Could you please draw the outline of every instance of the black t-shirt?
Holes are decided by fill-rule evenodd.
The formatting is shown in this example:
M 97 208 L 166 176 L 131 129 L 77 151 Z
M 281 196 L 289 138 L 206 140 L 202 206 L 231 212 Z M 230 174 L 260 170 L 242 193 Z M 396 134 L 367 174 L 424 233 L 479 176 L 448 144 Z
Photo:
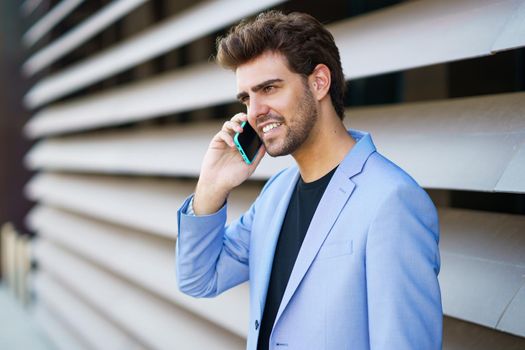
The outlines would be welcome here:
M 257 350 L 269 350 L 269 339 L 272 328 L 294 264 L 312 218 L 323 194 L 330 180 L 336 169 L 334 169 L 321 178 L 313 182 L 305 183 L 300 177 L 293 193 L 282 225 L 275 252 L 261 325 L 258 341 Z

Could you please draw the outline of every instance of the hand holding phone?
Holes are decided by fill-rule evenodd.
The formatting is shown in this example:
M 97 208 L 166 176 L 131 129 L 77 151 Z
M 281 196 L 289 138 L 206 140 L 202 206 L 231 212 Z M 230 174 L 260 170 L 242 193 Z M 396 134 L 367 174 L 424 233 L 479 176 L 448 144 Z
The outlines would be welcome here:
M 234 137 L 234 142 L 238 150 L 246 163 L 250 165 L 254 161 L 261 146 L 262 142 L 258 136 L 256 132 L 246 120 L 241 125 L 243 132 L 237 132 Z
M 264 154 L 264 146 L 255 132 L 247 122 L 247 114 L 239 113 L 224 123 L 222 128 L 212 139 L 203 160 L 194 198 L 193 208 L 196 215 L 205 215 L 213 213 L 222 207 L 229 193 L 236 187 L 243 183 L 256 169 Z M 239 159 L 239 152 L 243 157 L 244 161 Z

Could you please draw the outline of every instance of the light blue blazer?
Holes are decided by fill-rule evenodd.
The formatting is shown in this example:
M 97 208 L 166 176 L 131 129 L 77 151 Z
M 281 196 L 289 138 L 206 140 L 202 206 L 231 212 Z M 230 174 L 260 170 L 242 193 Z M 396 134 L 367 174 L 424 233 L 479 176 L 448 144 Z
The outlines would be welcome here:
M 368 133 L 349 130 L 357 142 L 336 170 L 315 212 L 291 274 L 270 336 L 270 349 L 281 350 L 338 350 L 351 349 L 426 350 L 441 349 L 442 335 L 442 310 L 438 275 L 440 264 L 438 245 L 438 220 L 435 207 L 425 191 L 401 169 L 378 153 Z M 186 215 L 190 198 L 186 200 L 178 212 L 179 232 L 176 251 L 177 280 L 181 291 L 196 297 L 212 297 L 247 280 L 250 284 L 250 319 L 247 349 L 255 350 L 266 296 L 276 243 L 291 195 L 299 175 L 297 167 L 291 167 L 275 175 L 267 182 L 257 199 L 243 216 L 226 226 L 226 205 L 215 214 L 204 216 Z

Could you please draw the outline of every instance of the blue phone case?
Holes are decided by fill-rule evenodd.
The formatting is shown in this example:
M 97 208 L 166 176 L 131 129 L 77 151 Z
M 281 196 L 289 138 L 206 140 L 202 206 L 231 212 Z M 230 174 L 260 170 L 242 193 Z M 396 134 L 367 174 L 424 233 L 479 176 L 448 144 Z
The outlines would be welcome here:
M 234 142 L 243 159 L 248 165 L 252 164 L 256 157 L 258 152 L 254 155 L 253 159 L 250 160 L 247 156 L 240 143 L 238 139 L 240 133 L 238 132 L 237 132 L 234 137 Z M 248 121 L 244 121 L 241 125 L 241 127 L 245 128 L 244 127 L 247 122 Z

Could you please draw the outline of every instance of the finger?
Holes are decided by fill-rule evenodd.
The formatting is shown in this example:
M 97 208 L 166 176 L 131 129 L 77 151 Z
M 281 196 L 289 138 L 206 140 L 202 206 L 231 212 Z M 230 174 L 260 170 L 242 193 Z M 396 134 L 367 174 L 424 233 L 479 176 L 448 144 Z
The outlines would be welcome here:
M 222 130 L 215 136 L 217 137 L 229 146 L 233 148 L 235 146 L 232 135 L 231 134 L 223 130 Z
M 246 113 L 237 113 L 237 114 L 233 116 L 230 120 L 233 122 L 241 123 L 245 121 L 247 121 L 247 117 Z
M 235 132 L 242 132 L 243 130 L 243 128 L 236 122 L 231 121 L 227 121 L 223 124 L 222 131 L 223 131 L 231 133 L 232 131 Z

